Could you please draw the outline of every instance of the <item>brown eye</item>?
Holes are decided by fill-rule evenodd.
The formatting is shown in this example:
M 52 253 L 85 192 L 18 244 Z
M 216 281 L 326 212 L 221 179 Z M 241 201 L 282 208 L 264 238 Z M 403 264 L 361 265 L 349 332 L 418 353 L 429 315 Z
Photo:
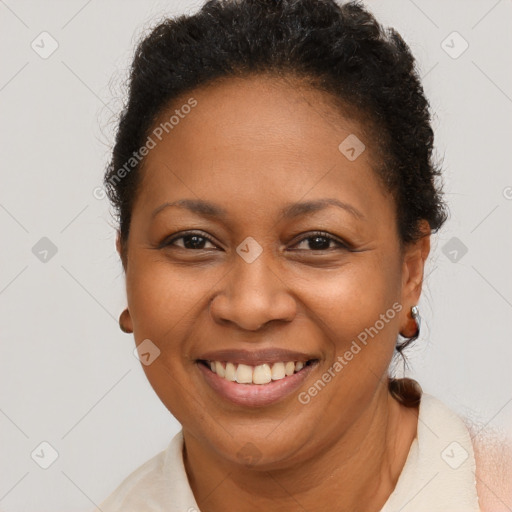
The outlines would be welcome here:
M 296 245 L 296 246 L 307 242 L 307 249 L 315 251 L 326 250 L 337 248 L 341 248 L 348 249 L 348 247 L 342 242 L 326 233 L 321 232 L 315 233 L 301 239 Z
M 170 239 L 166 239 L 161 245 L 160 243 L 160 248 L 167 247 L 179 247 L 184 249 L 195 250 L 202 250 L 209 249 L 211 248 L 204 245 L 211 244 L 215 249 L 216 247 L 211 240 L 211 239 L 203 234 L 197 233 L 186 233 L 179 236 L 175 236 Z M 182 243 L 175 243 L 181 239 Z

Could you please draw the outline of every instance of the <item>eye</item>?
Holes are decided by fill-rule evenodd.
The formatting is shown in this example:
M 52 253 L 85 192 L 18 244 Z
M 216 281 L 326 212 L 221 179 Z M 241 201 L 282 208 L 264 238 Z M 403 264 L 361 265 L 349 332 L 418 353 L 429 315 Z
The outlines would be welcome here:
M 189 250 L 209 250 L 218 248 L 210 237 L 201 232 L 186 232 L 166 238 L 159 246 L 159 248 L 172 247 L 177 247 Z M 314 232 L 299 240 L 295 245 L 296 248 L 290 250 L 301 250 L 322 251 L 339 248 L 348 250 L 349 248 L 347 244 L 332 236 L 324 232 Z M 305 244 L 306 247 L 300 248 L 300 244 Z M 211 247 L 206 246 L 210 243 Z
M 162 248 L 172 246 L 183 248 L 183 249 L 200 250 L 210 249 L 209 247 L 205 247 L 208 243 L 212 245 L 214 249 L 217 248 L 209 237 L 202 233 L 198 232 L 186 232 L 188 233 L 183 233 L 178 236 L 173 236 L 164 240 L 159 247 Z M 181 240 L 181 243 L 175 243 Z
M 325 232 L 315 232 L 303 238 L 295 245 L 300 247 L 300 244 L 307 244 L 306 251 L 308 247 L 310 250 L 317 251 L 333 249 L 339 248 L 344 249 L 348 249 L 348 245 L 344 243 Z M 334 242 L 335 246 L 331 247 Z M 300 248 L 297 250 L 301 250 Z

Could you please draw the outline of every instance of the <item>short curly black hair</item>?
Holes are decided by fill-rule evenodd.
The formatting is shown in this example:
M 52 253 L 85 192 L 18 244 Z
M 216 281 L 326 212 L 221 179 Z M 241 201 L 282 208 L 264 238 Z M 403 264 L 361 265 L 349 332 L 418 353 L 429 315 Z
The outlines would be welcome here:
M 327 93 L 341 111 L 355 113 L 364 131 L 370 130 L 380 157 L 377 174 L 395 200 L 399 238 L 402 246 L 423 236 L 419 221 L 426 220 L 435 233 L 447 219 L 447 207 L 442 199 L 441 170 L 433 160 L 433 133 L 429 108 L 412 55 L 406 43 L 395 30 L 382 27 L 360 2 L 355 1 L 339 4 L 334 0 L 208 0 L 197 13 L 166 20 L 157 25 L 138 45 L 131 69 L 128 100 L 121 115 L 111 161 L 105 174 L 104 183 L 109 198 L 116 210 L 122 254 L 126 251 L 132 209 L 141 178 L 141 161 L 131 157 L 143 145 L 159 116 L 174 101 L 197 88 L 207 86 L 217 80 L 268 73 L 280 78 L 297 77 L 305 84 Z M 126 162 L 134 163 L 127 172 Z
M 385 156 L 379 168 L 379 175 L 395 199 L 400 241 L 405 244 L 420 238 L 419 221 L 425 218 L 434 233 L 447 219 L 447 208 L 441 197 L 440 170 L 433 161 L 433 131 L 431 127 L 429 107 L 410 50 L 399 34 L 393 29 L 384 29 L 358 1 L 338 4 L 333 0 L 208 0 L 198 13 L 165 20 L 159 24 L 138 45 L 131 69 L 128 101 L 121 115 L 111 161 L 104 177 L 106 192 L 115 209 L 122 246 L 126 246 L 130 226 L 131 212 L 140 179 L 137 164 L 119 180 L 119 172 L 143 144 L 158 116 L 175 98 L 220 78 L 265 73 L 302 77 L 305 82 L 329 93 L 336 100 L 360 113 L 360 117 L 370 121 Z

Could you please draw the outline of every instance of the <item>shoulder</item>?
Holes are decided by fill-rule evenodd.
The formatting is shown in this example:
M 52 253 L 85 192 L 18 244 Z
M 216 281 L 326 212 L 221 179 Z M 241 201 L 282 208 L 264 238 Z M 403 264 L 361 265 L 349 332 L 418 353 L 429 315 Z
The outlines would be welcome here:
M 429 422 L 438 417 L 438 424 L 442 424 L 451 430 L 458 422 L 460 431 L 465 430 L 466 450 L 473 451 L 474 459 L 474 464 L 472 468 L 472 479 L 476 487 L 476 491 L 481 512 L 512 512 L 512 440 L 505 435 L 485 425 L 480 425 L 470 418 L 461 416 L 440 401 L 432 397 L 427 397 L 425 404 L 429 417 Z
M 165 461 L 165 451 L 162 451 L 148 460 L 125 477 L 110 495 L 100 504 L 99 508 L 104 512 L 119 512 L 122 510 L 129 512 L 136 511 L 138 506 L 143 505 L 140 500 L 146 498 L 153 493 L 155 488 L 158 484 Z
M 488 428 L 482 429 L 473 424 L 467 423 L 471 435 L 476 463 L 476 484 L 479 501 L 482 512 L 510 512 L 512 508 L 512 441 L 501 434 Z
M 102 502 L 98 508 L 104 512 L 138 512 L 142 510 L 146 512 L 181 512 L 189 510 L 197 510 L 198 507 L 188 481 L 183 459 L 183 434 L 181 429 L 172 439 L 166 449 L 154 456 L 126 477 L 108 498 Z

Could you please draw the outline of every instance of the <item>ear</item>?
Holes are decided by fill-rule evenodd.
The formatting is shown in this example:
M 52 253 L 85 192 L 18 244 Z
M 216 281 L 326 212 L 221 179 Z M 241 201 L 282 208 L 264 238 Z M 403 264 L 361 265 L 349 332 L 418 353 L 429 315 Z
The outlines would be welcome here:
M 121 314 L 119 318 L 119 325 L 122 331 L 126 333 L 133 333 L 133 324 L 130 313 L 128 308 L 125 308 Z
M 415 323 L 411 321 L 409 314 L 411 307 L 418 304 L 422 289 L 425 263 L 430 251 L 430 245 L 431 229 L 427 220 L 421 220 L 420 225 L 421 236 L 417 241 L 407 244 L 404 250 L 402 268 L 402 292 L 401 294 L 404 314 L 408 317 L 403 319 L 401 327 L 403 332 L 407 333 L 412 328 L 413 333 L 415 328 Z

